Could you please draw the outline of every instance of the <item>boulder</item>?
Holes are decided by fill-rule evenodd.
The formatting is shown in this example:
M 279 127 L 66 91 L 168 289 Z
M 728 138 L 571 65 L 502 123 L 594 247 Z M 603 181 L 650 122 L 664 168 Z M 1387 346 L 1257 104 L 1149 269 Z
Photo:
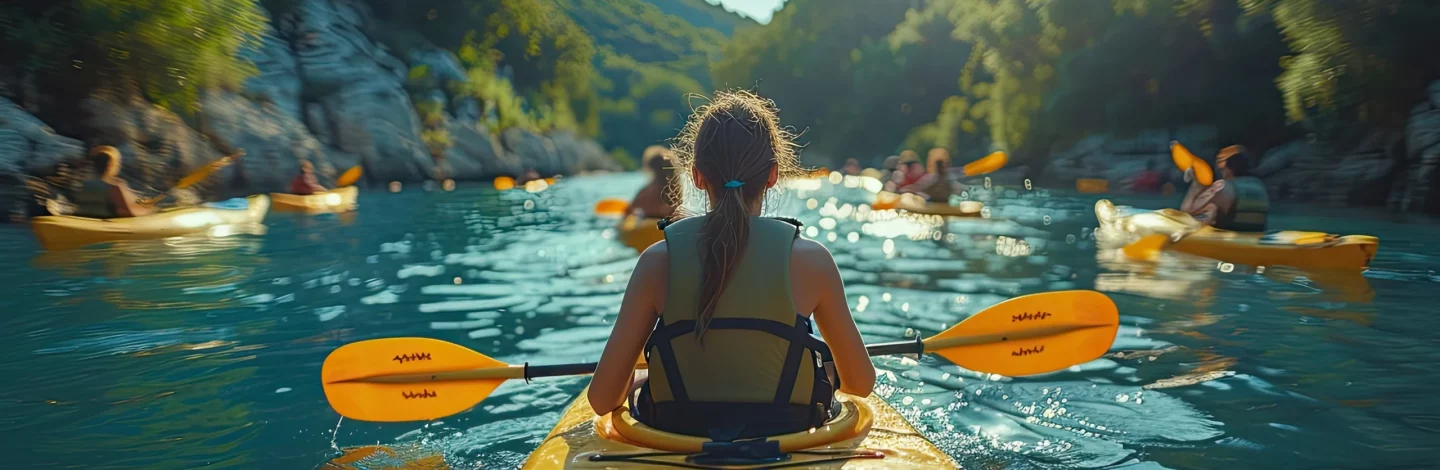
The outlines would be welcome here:
M 47 171 L 55 167 L 57 163 L 78 158 L 85 154 L 84 144 L 78 140 L 58 135 L 48 126 L 16 104 L 4 98 L 0 98 L 0 174 L 33 174 Z
M 254 64 L 258 73 L 244 82 L 244 93 L 254 101 L 271 103 L 293 119 L 300 119 L 302 115 L 301 96 L 302 85 L 299 77 L 297 60 L 287 41 L 281 38 L 276 30 L 268 22 L 258 41 L 251 43 L 242 49 L 238 55 Z
M 89 118 L 82 123 L 88 131 L 90 145 L 110 145 L 117 148 L 124 159 L 122 174 L 132 187 L 143 192 L 147 186 L 156 191 L 164 191 L 193 171 L 224 156 L 202 135 L 190 127 L 174 113 L 141 100 L 119 100 L 112 97 L 96 96 L 84 99 L 81 105 Z M 217 189 L 212 181 L 224 179 L 223 173 L 234 170 L 227 167 L 220 176 L 199 185 L 196 189 L 209 190 Z
M 298 69 L 308 96 L 313 96 L 323 111 L 320 116 L 306 116 L 312 131 L 341 151 L 359 156 L 369 175 L 374 179 L 413 181 L 432 177 L 434 163 L 420 137 L 422 124 L 404 87 L 408 67 L 374 43 L 366 34 L 371 13 L 365 2 L 348 0 L 304 0 L 282 25 L 284 35 L 293 38 L 298 62 Z
M 306 129 L 294 116 L 276 106 L 253 102 L 238 94 L 219 91 L 206 94 L 202 99 L 201 113 L 207 125 L 207 129 L 225 149 L 244 149 L 247 155 L 226 169 L 221 176 L 228 187 L 240 192 L 283 192 L 297 173 L 300 160 L 308 160 L 314 163 L 323 183 L 356 162 L 335 152 L 335 156 Z

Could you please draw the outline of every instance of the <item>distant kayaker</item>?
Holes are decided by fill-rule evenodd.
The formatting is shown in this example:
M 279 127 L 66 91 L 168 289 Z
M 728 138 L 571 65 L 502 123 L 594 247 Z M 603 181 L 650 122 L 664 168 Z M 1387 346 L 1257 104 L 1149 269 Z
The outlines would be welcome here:
M 306 160 L 301 160 L 299 166 L 300 174 L 293 179 L 290 184 L 289 193 L 297 195 L 310 195 L 324 192 L 328 190 L 320 184 L 314 172 L 314 168 L 312 163 Z
M 851 176 L 860 175 L 862 171 L 862 169 L 857 159 L 850 157 L 842 168 L 842 174 Z
M 633 397 L 633 413 L 641 422 L 664 431 L 704 437 L 747 438 L 797 432 L 822 426 L 835 413 L 835 382 L 821 361 L 832 350 L 840 391 L 859 396 L 871 394 L 876 373 L 848 307 L 840 274 L 827 248 L 801 236 L 798 222 L 761 217 L 765 194 L 782 177 L 802 177 L 792 143 L 779 125 L 773 103 L 747 92 L 721 93 L 691 116 L 676 150 L 678 170 L 692 174 L 694 185 L 684 189 L 708 195 L 709 212 L 665 225 L 665 240 L 651 246 L 638 259 L 586 398 L 599 415 L 611 412 Z M 631 396 L 635 365 L 642 352 L 649 362 L 648 378 L 639 378 L 639 393 Z M 811 321 L 817 323 L 825 341 L 812 336 Z
M 1152 193 L 1159 192 L 1164 183 L 1163 177 L 1156 169 L 1157 165 L 1155 160 L 1151 159 L 1146 161 L 1144 169 L 1139 173 L 1130 181 L 1128 186 L 1131 191 L 1143 193 Z
M 652 174 L 652 180 L 636 194 L 625 213 L 644 218 L 666 218 L 671 217 L 679 191 L 675 183 L 675 174 L 670 151 L 662 148 L 659 152 L 645 160 L 647 170 Z
M 92 170 L 91 176 L 82 183 L 73 200 L 75 208 L 71 215 L 103 219 L 133 217 L 148 215 L 156 211 L 155 206 L 144 204 L 119 175 L 122 159 L 118 150 L 111 146 L 96 146 L 90 152 L 87 158 Z
M 948 203 L 951 195 L 956 192 L 956 184 L 949 179 L 950 169 L 950 155 L 945 149 L 934 148 L 927 155 L 927 169 L 926 174 L 913 184 L 912 188 L 901 188 L 902 192 L 917 193 L 929 201 Z
M 1244 147 L 1236 145 L 1221 150 L 1216 156 L 1216 166 L 1221 177 L 1207 187 L 1196 180 L 1193 168 L 1185 172 L 1185 180 L 1192 183 L 1181 205 L 1181 210 L 1189 213 L 1202 223 L 1226 230 L 1249 232 L 1265 232 L 1268 209 L 1268 195 L 1262 181 L 1251 174 L 1253 164 Z
M 889 182 L 885 186 L 887 191 L 894 192 L 914 192 L 914 186 L 926 173 L 925 168 L 914 151 L 907 150 L 901 153 L 897 170 L 893 172 Z
M 522 184 L 542 179 L 542 178 L 536 169 L 531 168 L 526 170 L 526 171 L 520 182 Z

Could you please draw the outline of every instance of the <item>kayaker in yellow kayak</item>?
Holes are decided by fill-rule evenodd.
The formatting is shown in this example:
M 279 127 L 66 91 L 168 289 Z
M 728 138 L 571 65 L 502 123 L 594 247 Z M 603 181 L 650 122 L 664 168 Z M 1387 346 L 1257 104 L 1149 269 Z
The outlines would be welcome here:
M 899 157 L 898 166 L 885 186 L 885 190 L 893 193 L 911 192 L 915 184 L 926 175 L 926 169 L 915 152 L 910 150 L 904 150 Z
M 644 218 L 667 218 L 672 215 L 675 204 L 674 198 L 680 193 L 675 185 L 675 174 L 670 151 L 660 147 L 654 155 L 648 155 L 645 161 L 646 167 L 652 175 L 652 180 L 636 194 L 629 206 L 625 209 L 625 214 L 629 214 Z
M 1193 167 L 1185 172 L 1185 180 L 1192 183 L 1179 209 L 1190 214 L 1197 220 L 1204 224 L 1227 230 L 1249 232 L 1265 232 L 1268 204 L 1268 197 L 1263 182 L 1251 175 L 1252 162 L 1244 147 L 1234 145 L 1223 149 L 1216 156 L 1216 167 L 1220 170 L 1221 178 L 1206 186 L 1195 177 Z
M 907 189 L 901 188 L 902 192 L 910 192 L 920 195 L 928 201 L 948 203 L 951 195 L 956 192 L 958 184 L 950 181 L 950 155 L 945 149 L 937 148 L 930 150 L 927 156 L 927 173 Z
M 82 183 L 74 198 L 74 216 L 104 219 L 145 216 L 157 212 L 154 206 L 141 203 L 140 199 L 119 175 L 122 159 L 118 150 L 111 146 L 97 146 L 92 149 L 88 155 L 87 159 L 92 169 L 91 177 Z
M 327 191 L 327 189 L 319 183 L 314 171 L 313 164 L 306 160 L 302 160 L 299 166 L 300 174 L 293 179 L 290 184 L 289 193 L 296 195 L 311 195 Z
M 875 371 L 848 307 L 840 274 L 828 250 L 818 243 L 799 237 L 799 223 L 761 217 L 765 192 L 781 178 L 800 175 L 793 143 L 779 125 L 773 102 L 747 92 L 722 92 L 692 115 L 676 148 L 678 172 L 691 175 L 693 186 L 685 190 L 702 191 L 709 199 L 709 212 L 664 226 L 666 239 L 644 251 L 633 271 L 612 333 L 596 369 L 587 398 L 598 414 L 608 413 L 633 398 L 632 411 L 641 422 L 664 431 L 720 439 L 733 439 L 796 432 L 823 425 L 835 410 L 834 390 L 864 397 L 872 393 Z M 641 353 L 648 359 L 649 376 L 633 374 Z M 838 382 L 821 365 L 832 353 Z M 826 341 L 812 337 L 812 317 Z

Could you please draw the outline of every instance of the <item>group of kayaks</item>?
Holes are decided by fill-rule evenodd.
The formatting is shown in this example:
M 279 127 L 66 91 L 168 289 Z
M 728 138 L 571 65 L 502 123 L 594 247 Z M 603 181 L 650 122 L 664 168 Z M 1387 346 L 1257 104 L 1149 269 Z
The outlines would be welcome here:
M 31 220 L 31 227 L 43 247 L 48 250 L 65 250 L 98 243 L 133 240 L 161 239 L 181 236 L 212 233 L 226 228 L 260 223 L 270 211 L 305 214 L 309 215 L 348 212 L 357 208 L 358 189 L 353 185 L 311 195 L 299 195 L 275 193 L 195 206 L 168 209 L 149 215 L 128 218 L 100 219 L 63 215 L 40 216 Z
M 724 441 L 664 432 L 642 424 L 623 408 L 600 416 L 581 393 L 561 414 L 560 419 L 523 464 L 522 469 L 717 468 L 958 469 L 957 463 L 908 423 L 896 409 L 877 396 L 859 397 L 838 394 L 842 412 L 824 426 L 799 433 L 745 441 Z M 322 378 L 329 403 L 344 416 L 365 421 L 405 421 L 435 419 L 472 408 L 507 380 L 589 373 L 595 364 L 575 364 L 548 366 L 508 365 L 459 346 L 422 338 L 393 338 L 352 343 L 335 351 L 325 362 Z M 1285 265 L 1311 269 L 1357 269 L 1366 266 L 1374 257 L 1379 240 L 1368 236 L 1341 236 L 1312 232 L 1239 233 L 1215 229 L 1195 222 L 1187 213 L 1169 209 L 1122 215 L 1112 203 L 1102 200 L 1095 207 L 1104 232 L 1127 238 L 1126 254 L 1165 249 L 1229 262 L 1259 265 Z M 988 364 L 965 363 L 990 353 L 1014 361 L 1028 356 L 1012 352 L 1015 339 L 1039 338 L 1058 354 L 1048 357 L 1084 361 L 1105 351 L 1115 336 L 1115 319 L 1078 321 L 1080 329 L 1090 328 L 1083 339 L 1052 324 L 1030 333 L 1006 332 L 1020 315 L 980 312 L 950 330 L 972 325 L 968 338 L 948 337 L 950 331 L 913 343 L 924 345 L 918 352 L 934 352 L 968 369 L 1011 375 L 1026 375 L 1061 367 L 1060 362 L 1020 370 L 990 369 Z M 1023 310 L 1045 310 L 1085 316 L 1102 311 L 1117 318 L 1113 304 L 1100 293 L 1072 291 L 1020 297 L 1004 303 Z M 596 205 L 596 213 L 622 216 L 616 228 L 618 242 L 640 251 L 665 238 L 655 219 L 625 215 L 626 201 L 608 199 Z M 913 196 L 881 192 L 874 207 L 950 217 L 980 216 L 981 202 L 930 203 Z M 872 354 L 896 353 L 884 345 L 870 346 Z M 394 359 L 424 353 L 424 363 Z M 1051 295 L 1075 295 L 1064 301 L 1034 299 Z M 943 352 L 942 343 L 969 350 Z M 1002 343 L 980 345 L 982 336 Z M 331 462 L 332 468 L 350 468 Z

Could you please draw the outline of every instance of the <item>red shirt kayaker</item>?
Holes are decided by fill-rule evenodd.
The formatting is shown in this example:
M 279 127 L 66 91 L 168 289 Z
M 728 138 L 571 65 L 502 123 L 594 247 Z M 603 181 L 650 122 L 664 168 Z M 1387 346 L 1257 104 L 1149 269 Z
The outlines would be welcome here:
M 326 188 L 320 185 L 314 171 L 313 165 L 308 161 L 301 160 L 300 165 L 300 174 L 293 179 L 290 184 L 289 193 L 297 195 L 311 195 L 327 191 Z
M 706 193 L 710 202 L 709 212 L 664 226 L 665 240 L 648 247 L 637 262 L 586 398 L 598 414 L 610 413 L 633 397 L 635 417 L 646 425 L 667 432 L 706 437 L 713 430 L 736 430 L 739 438 L 784 434 L 823 426 L 833 409 L 834 380 L 818 359 L 831 350 L 842 393 L 868 397 L 875 383 L 875 370 L 847 304 L 841 276 L 829 251 L 817 242 L 799 236 L 798 224 L 760 216 L 767 190 L 775 186 L 780 176 L 800 177 L 797 158 L 778 121 L 772 103 L 747 92 L 721 92 L 691 117 L 678 147 L 680 172 L 689 172 L 695 185 L 684 189 Z M 640 392 L 632 396 L 636 363 L 642 352 L 650 356 L 648 374 L 640 377 Z M 823 343 L 809 334 L 811 321 L 818 325 Z

